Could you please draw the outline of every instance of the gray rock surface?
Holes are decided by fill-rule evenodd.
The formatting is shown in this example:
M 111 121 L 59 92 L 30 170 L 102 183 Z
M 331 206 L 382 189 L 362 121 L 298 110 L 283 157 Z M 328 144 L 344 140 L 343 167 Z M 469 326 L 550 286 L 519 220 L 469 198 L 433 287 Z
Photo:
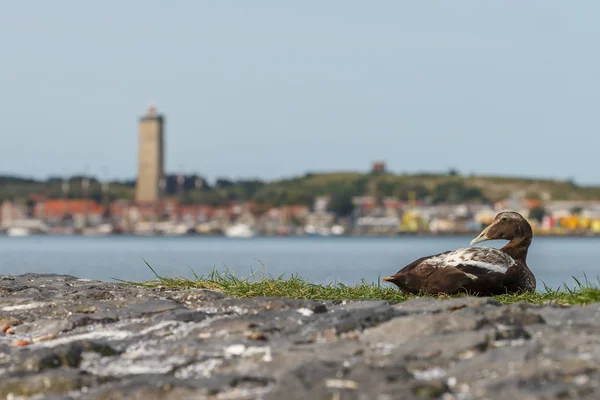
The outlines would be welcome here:
M 81 399 L 336 399 L 340 400 L 437 398 L 448 399 L 600 399 L 600 304 L 572 307 L 518 305 L 504 306 L 488 298 L 458 298 L 447 300 L 420 298 L 397 304 L 379 301 L 312 301 L 275 298 L 236 299 L 214 291 L 150 289 L 78 279 L 68 276 L 26 274 L 18 276 L 0 276 L 0 398 Z

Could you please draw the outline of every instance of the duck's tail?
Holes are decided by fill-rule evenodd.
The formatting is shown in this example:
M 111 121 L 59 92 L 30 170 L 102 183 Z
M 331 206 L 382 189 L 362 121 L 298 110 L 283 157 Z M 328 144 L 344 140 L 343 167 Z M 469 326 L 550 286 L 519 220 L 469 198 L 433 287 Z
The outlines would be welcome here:
M 404 276 L 396 274 L 396 275 L 386 277 L 382 278 L 383 281 L 391 283 L 397 286 L 401 289 L 404 290 L 406 289 L 406 279 Z
M 411 285 L 408 284 L 408 279 L 405 275 L 400 273 L 395 275 L 382 278 L 383 281 L 391 283 L 397 286 L 402 292 L 407 293 L 414 293 L 414 290 L 412 290 Z

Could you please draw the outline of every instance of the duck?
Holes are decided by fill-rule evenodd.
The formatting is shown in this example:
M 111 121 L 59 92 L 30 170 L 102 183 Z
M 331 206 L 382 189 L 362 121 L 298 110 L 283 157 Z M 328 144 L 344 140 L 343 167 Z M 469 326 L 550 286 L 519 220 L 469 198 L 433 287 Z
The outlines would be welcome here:
M 407 265 L 392 276 L 383 278 L 384 281 L 394 284 L 403 292 L 411 294 L 446 294 L 451 295 L 463 292 L 473 295 L 485 296 L 535 291 L 536 279 L 526 262 L 528 250 L 533 238 L 532 227 L 522 215 L 513 211 L 499 212 L 490 225 L 483 229 L 479 235 L 470 242 L 471 246 L 485 241 L 501 239 L 510 241 L 500 249 L 488 247 L 471 247 L 458 249 L 420 258 Z

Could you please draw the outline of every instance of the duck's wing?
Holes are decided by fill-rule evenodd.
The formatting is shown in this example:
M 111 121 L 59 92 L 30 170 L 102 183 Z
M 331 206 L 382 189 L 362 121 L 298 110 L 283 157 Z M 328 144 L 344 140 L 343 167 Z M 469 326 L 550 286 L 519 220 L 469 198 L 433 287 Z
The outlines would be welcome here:
M 468 273 L 479 275 L 494 273 L 506 274 L 509 268 L 517 263 L 515 260 L 507 254 L 498 249 L 486 247 L 475 247 L 473 248 L 464 248 L 434 256 L 423 260 L 424 263 L 439 268 L 455 267 Z
M 424 285 L 424 290 L 431 293 L 445 293 L 452 294 L 465 291 L 475 294 L 485 295 L 500 294 L 506 292 L 505 285 L 514 278 L 508 272 L 511 267 L 516 265 L 516 261 L 500 250 L 493 248 L 467 248 L 454 251 L 447 254 L 442 262 L 438 262 L 439 268 L 430 275 Z
M 466 289 L 470 291 L 486 292 L 490 290 L 496 291 L 502 289 L 508 269 L 515 264 L 515 260 L 503 252 L 495 248 L 476 247 L 459 249 L 421 258 L 404 267 L 393 276 L 384 279 L 393 283 L 406 292 L 415 293 L 422 291 L 433 293 L 452 293 Z

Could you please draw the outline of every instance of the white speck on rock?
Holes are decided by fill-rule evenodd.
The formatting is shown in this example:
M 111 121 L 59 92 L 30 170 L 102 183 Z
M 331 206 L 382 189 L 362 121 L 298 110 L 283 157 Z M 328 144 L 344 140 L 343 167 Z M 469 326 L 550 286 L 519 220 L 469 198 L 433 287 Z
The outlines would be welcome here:
M 472 358 L 478 354 L 478 353 L 473 350 L 469 349 L 466 350 L 458 354 L 458 358 L 461 360 L 467 360 Z
M 376 343 L 374 347 L 374 351 L 378 354 L 383 355 L 388 355 L 392 353 L 394 349 L 394 345 L 390 343 Z
M 235 344 L 229 346 L 224 349 L 224 357 L 231 357 L 235 356 L 242 357 L 251 357 L 257 355 L 262 355 L 262 362 L 272 362 L 272 357 L 271 348 L 268 346 L 259 346 L 247 347 L 242 344 Z
M 189 358 L 178 356 L 173 356 L 165 358 L 153 357 L 138 357 L 136 354 L 131 357 L 126 354 L 120 358 L 112 357 L 102 357 L 96 354 L 92 354 L 86 353 L 82 358 L 81 369 L 89 373 L 101 376 L 124 376 L 128 375 L 159 374 L 166 374 L 172 371 L 172 370 L 189 362 Z
M 496 328 L 501 332 L 505 332 L 510 330 L 510 327 L 506 325 L 502 324 L 498 323 L 500 324 L 496 324 Z
M 227 357 L 236 356 L 240 356 L 245 352 L 246 348 L 246 346 L 242 344 L 236 344 L 228 346 L 224 350 L 224 355 Z
M 51 340 L 40 342 L 31 346 L 50 347 L 54 347 L 60 345 L 78 341 L 83 340 L 90 340 L 108 338 L 112 340 L 121 340 L 134 336 L 129 332 L 117 330 L 96 330 L 91 332 L 80 334 L 75 335 L 65 336 Z
M 140 332 L 141 335 L 145 335 L 152 332 L 169 327 L 178 325 L 178 321 L 174 321 L 166 320 L 168 321 L 163 321 L 156 324 L 145 329 Z
M 256 347 L 248 347 L 242 355 L 244 357 L 250 357 L 254 355 L 261 355 L 262 353 L 262 361 L 265 362 L 271 362 L 272 360 L 271 348 L 268 346 L 264 346 L 260 347 L 256 346 Z
M 491 342 L 492 346 L 496 347 L 513 346 L 513 347 L 522 346 L 526 344 L 527 343 L 525 339 L 514 339 L 512 340 L 498 340 Z
M 42 307 L 46 305 L 46 303 L 38 302 L 30 302 L 32 303 L 23 304 L 12 306 L 7 306 L 2 308 L 1 310 L 4 311 L 16 311 L 33 309 Z
M 350 380 L 338 379 L 329 379 L 325 381 L 328 388 L 337 389 L 346 389 L 355 390 L 358 388 L 358 384 L 354 381 Z
M 308 317 L 309 316 L 313 315 L 314 313 L 313 311 L 307 308 L 300 308 L 296 310 L 296 311 L 304 316 Z
M 202 362 L 189 365 L 175 372 L 175 377 L 179 379 L 189 379 L 197 377 L 203 377 L 208 378 L 212 375 L 212 371 L 216 368 L 223 364 L 223 360 L 215 358 L 211 358 Z
M 195 309 L 196 311 L 200 311 L 205 313 L 208 314 L 218 314 L 220 310 L 216 307 L 200 307 Z
M 227 308 L 227 311 L 231 311 L 236 314 L 241 315 L 247 314 L 248 312 L 248 311 L 238 306 L 232 306 Z
M 576 375 L 578 376 L 574 377 L 573 382 L 577 385 L 584 385 L 588 383 L 589 382 L 589 378 L 585 375 Z
M 419 380 L 430 380 L 442 378 L 446 376 L 446 372 L 443 369 L 436 367 L 433 368 L 419 371 L 419 370 L 412 371 L 414 377 Z

